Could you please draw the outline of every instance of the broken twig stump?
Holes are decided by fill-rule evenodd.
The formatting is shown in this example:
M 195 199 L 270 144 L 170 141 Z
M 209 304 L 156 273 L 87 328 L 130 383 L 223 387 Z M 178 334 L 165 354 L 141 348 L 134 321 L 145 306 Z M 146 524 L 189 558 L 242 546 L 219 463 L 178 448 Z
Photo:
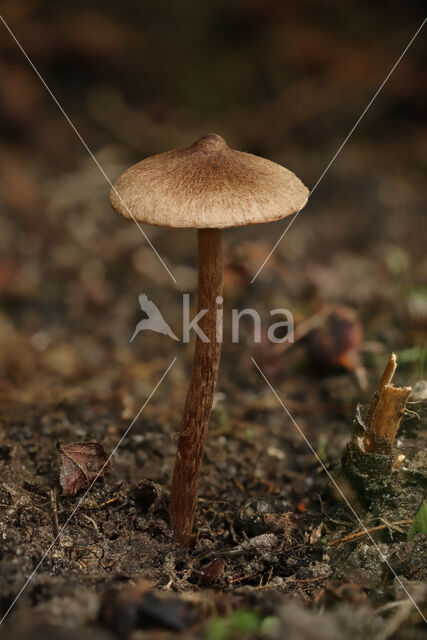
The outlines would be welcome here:
M 393 387 L 392 380 L 398 363 L 394 352 L 390 357 L 385 369 L 366 416 L 363 416 L 359 405 L 357 409 L 356 416 L 353 426 L 351 439 L 346 449 L 343 460 L 343 466 L 353 485 L 364 495 L 376 494 L 390 487 L 393 469 L 398 465 L 394 452 L 394 441 L 409 397 L 412 391 L 412 387 Z

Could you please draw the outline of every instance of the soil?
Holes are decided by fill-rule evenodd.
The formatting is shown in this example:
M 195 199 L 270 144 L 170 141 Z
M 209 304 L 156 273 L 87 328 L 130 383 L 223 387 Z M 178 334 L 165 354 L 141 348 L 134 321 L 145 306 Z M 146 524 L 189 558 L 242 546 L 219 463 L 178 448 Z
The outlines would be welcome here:
M 309 380 L 305 403 L 292 410 L 312 442 L 317 437 L 307 428 L 316 414 L 316 427 L 330 421 L 331 402 L 348 407 L 348 417 L 329 422 L 333 445 L 316 442 L 324 462 L 368 528 L 388 524 L 382 531 L 373 534 L 377 547 L 366 537 L 331 547 L 328 543 L 362 529 L 330 482 L 323 469 L 282 410 L 261 386 L 255 369 L 239 369 L 246 388 L 223 381 L 214 410 L 202 476 L 195 548 L 188 553 L 176 549 L 168 518 L 168 489 L 176 446 L 175 435 L 186 382 L 181 373 L 142 415 L 113 457 L 112 471 L 99 481 L 80 505 L 81 496 L 62 497 L 58 479 L 60 461 L 55 442 L 100 441 L 110 453 L 126 428 L 119 399 L 95 398 L 83 389 L 60 393 L 54 380 L 44 381 L 55 400 L 12 404 L 7 397 L 9 418 L 1 450 L 2 567 L 1 578 L 2 607 L 6 610 L 36 566 L 42 562 L 15 607 L 3 633 L 29 638 L 37 622 L 53 637 L 79 638 L 95 627 L 107 639 L 115 636 L 98 618 L 107 587 L 144 582 L 154 589 L 193 597 L 188 600 L 201 621 L 236 608 L 255 609 L 261 617 L 294 615 L 288 605 L 290 596 L 298 609 L 311 602 L 316 610 L 335 606 L 368 608 L 357 630 L 381 628 L 374 610 L 393 600 L 405 601 L 402 587 L 390 567 L 418 601 L 423 602 L 422 582 L 426 579 L 427 542 L 423 533 L 406 542 L 407 527 L 393 523 L 412 519 L 425 495 L 425 440 L 419 430 L 419 419 L 410 416 L 401 427 L 397 448 L 408 460 L 398 472 L 397 488 L 371 502 L 370 511 L 345 480 L 338 458 L 349 435 L 351 401 L 348 392 L 358 395 L 357 386 L 344 375 Z M 54 509 L 61 527 L 79 506 L 57 543 L 51 548 L 55 535 Z M 186 630 L 186 637 L 202 637 L 200 628 Z M 31 611 L 31 632 L 20 630 L 27 625 L 27 613 Z M 297 379 L 294 394 L 301 393 Z M 380 559 L 381 550 L 390 566 Z
M 404 70 L 340 159 L 253 284 L 251 279 L 283 230 L 283 223 L 224 232 L 224 348 L 202 473 L 193 549 L 177 550 L 169 522 L 168 496 L 193 347 L 146 331 L 128 343 L 139 319 L 138 294 L 144 291 L 162 311 L 176 334 L 181 336 L 182 293 L 189 293 L 195 309 L 196 233 L 146 228 L 147 233 L 177 278 L 175 286 L 135 226 L 109 210 L 107 184 L 14 46 L 2 33 L 7 85 L 15 88 L 2 105 L 1 188 L 6 214 L 0 218 L 0 290 L 3 300 L 0 327 L 0 613 L 10 612 L 0 628 L 0 636 L 12 640 L 70 640 L 130 638 L 288 638 L 292 640 L 359 638 L 415 640 L 424 637 L 424 624 L 408 593 L 426 616 L 427 545 L 424 533 L 407 540 L 408 527 L 426 496 L 426 401 L 409 405 L 395 442 L 395 455 L 404 456 L 387 484 L 366 493 L 347 477 L 341 462 L 349 441 L 358 403 L 367 407 L 391 351 L 398 353 L 396 384 L 413 385 L 426 378 L 427 284 L 423 104 L 419 82 L 426 68 L 421 49 L 414 45 Z M 273 3 L 266 12 L 221 2 L 207 23 L 196 10 L 189 23 L 150 6 L 133 18 L 148 36 L 140 39 L 130 19 L 109 3 L 89 15 L 79 3 L 72 16 L 55 3 L 28 2 L 26 11 L 9 19 L 34 50 L 34 54 L 111 177 L 142 156 L 189 143 L 208 129 L 226 135 L 234 146 L 278 160 L 312 186 L 349 130 L 416 26 L 395 9 L 385 30 L 383 9 L 372 7 L 368 16 L 350 3 L 360 30 L 343 26 L 341 10 L 331 2 L 331 22 L 320 25 L 313 2 L 289 16 Z M 110 470 L 86 494 L 63 495 L 58 444 L 98 442 L 112 458 Z M 188 54 L 176 32 L 181 32 L 197 49 L 200 36 L 205 42 L 204 60 L 218 60 L 209 82 L 192 63 L 186 89 L 176 78 Z M 268 342 L 269 309 L 290 308 L 295 319 L 296 342 L 285 347 Z M 242 320 L 239 344 L 231 343 L 231 310 L 251 307 L 262 313 L 261 343 L 254 343 L 250 320 Z M 155 43 L 165 31 L 177 56 L 167 63 Z M 254 358 L 287 408 L 281 405 L 250 359 Z M 175 357 L 175 363 L 148 403 L 147 399 Z M 278 63 L 286 69 L 282 84 L 275 86 Z M 171 94 L 167 98 L 155 82 L 161 75 Z M 362 531 L 359 519 L 372 533 L 337 542 Z M 278 46 L 282 32 L 288 34 L 286 52 Z M 296 64 L 293 49 L 303 52 L 304 62 Z M 322 461 L 324 468 L 301 435 L 302 431 Z M 232 93 L 233 105 L 216 97 Z M 69 30 L 71 16 L 82 29 Z M 140 76 L 154 93 L 148 98 Z M 378 44 L 378 33 L 392 33 Z M 372 76 L 364 77 L 368 59 Z M 325 468 L 341 488 L 338 492 Z

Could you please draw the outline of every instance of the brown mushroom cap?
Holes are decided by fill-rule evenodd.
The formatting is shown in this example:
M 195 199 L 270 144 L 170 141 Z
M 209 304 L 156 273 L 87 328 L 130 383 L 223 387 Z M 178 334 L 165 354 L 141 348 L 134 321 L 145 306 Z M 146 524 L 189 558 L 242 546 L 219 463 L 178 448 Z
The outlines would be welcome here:
M 147 158 L 126 170 L 119 178 L 110 193 L 110 201 L 113 208 L 124 216 L 141 222 L 165 227 L 184 228 L 223 228 L 275 221 L 298 211 L 307 203 L 308 190 L 292 172 L 275 163 L 263 158 L 231 149 L 220 135 L 209 134 L 200 138 L 190 147 L 163 153 Z

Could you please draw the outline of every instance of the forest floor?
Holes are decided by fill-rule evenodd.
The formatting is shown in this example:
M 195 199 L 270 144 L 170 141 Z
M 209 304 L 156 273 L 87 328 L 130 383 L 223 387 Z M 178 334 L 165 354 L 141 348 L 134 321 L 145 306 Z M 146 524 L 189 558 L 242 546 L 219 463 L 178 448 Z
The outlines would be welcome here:
M 424 637 L 424 624 L 416 606 L 427 615 L 427 544 L 422 532 L 408 540 L 408 530 L 426 495 L 426 405 L 420 384 L 399 429 L 394 449 L 401 462 L 390 486 L 374 496 L 357 493 L 340 467 L 359 403 L 367 408 L 391 352 L 398 353 L 396 384 L 413 386 L 426 378 L 427 282 L 425 191 L 425 111 L 419 83 L 426 73 L 421 50 L 416 42 L 402 72 L 394 76 L 254 283 L 250 281 L 284 229 L 284 222 L 224 232 L 224 349 L 201 478 L 194 547 L 188 552 L 177 550 L 169 523 L 168 494 L 194 347 L 146 331 L 128 343 L 141 314 L 137 294 L 147 293 L 179 336 L 184 292 L 196 303 L 196 234 L 143 227 L 178 282 L 172 281 L 134 224 L 121 218 L 108 207 L 109 186 L 7 33 L 1 33 L 0 186 L 3 214 L 0 220 L 0 545 L 0 616 L 12 608 L 0 631 L 6 640 L 71 640 L 133 638 L 339 640 L 343 638 L 417 640 Z M 171 5 L 164 15 L 156 3 L 143 3 L 130 19 L 109 1 L 98 12 L 51 2 L 39 13 L 37 0 L 28 0 L 10 19 L 108 175 L 114 178 L 126 167 L 146 155 L 185 145 L 208 131 L 216 131 L 237 148 L 268 157 L 291 169 L 312 187 L 416 28 L 393 13 L 385 29 L 383 5 L 371 6 L 367 17 L 355 2 L 351 19 L 344 20 L 339 2 L 322 24 L 312 1 L 288 14 L 274 3 L 220 3 L 208 21 L 194 1 L 194 24 Z M 143 405 L 143 411 L 112 457 L 110 470 L 87 494 L 63 495 L 58 444 L 98 442 L 110 455 Z M 295 318 L 296 342 L 285 347 L 268 342 L 269 309 L 288 308 Z M 231 309 L 257 309 L 262 317 L 262 343 L 254 344 L 250 319 L 242 320 L 240 343 L 231 343 Z M 252 355 L 284 404 L 284 408 L 251 361 Z M 176 361 L 145 407 L 147 400 L 175 356 Z M 165 33 L 174 56 L 164 56 Z

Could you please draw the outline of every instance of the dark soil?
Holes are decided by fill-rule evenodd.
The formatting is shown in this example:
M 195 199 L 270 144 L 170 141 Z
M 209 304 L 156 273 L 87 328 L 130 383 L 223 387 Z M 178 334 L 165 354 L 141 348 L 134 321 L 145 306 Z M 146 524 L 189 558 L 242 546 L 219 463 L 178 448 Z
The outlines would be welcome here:
M 98 620 L 101 597 L 107 586 L 144 581 L 161 590 L 194 596 L 193 604 L 201 618 L 235 608 L 255 608 L 261 616 L 280 615 L 290 596 L 302 605 L 310 603 L 322 608 L 341 603 L 374 608 L 404 596 L 401 586 L 368 537 L 330 548 L 327 543 L 360 529 L 359 524 L 330 483 L 324 471 L 279 406 L 261 386 L 254 369 L 239 369 L 247 382 L 240 393 L 223 380 L 213 417 L 202 477 L 195 549 L 187 553 L 176 550 L 168 519 L 168 489 L 176 445 L 174 438 L 186 382 L 181 374 L 168 383 L 116 452 L 111 471 L 87 496 L 21 596 L 5 629 L 26 624 L 24 612 L 31 610 L 31 626 L 38 620 L 80 630 L 95 624 L 104 630 L 105 637 L 113 637 Z M 58 483 L 59 456 L 56 450 L 56 441 L 98 440 L 111 452 L 126 426 L 118 398 L 96 398 L 84 389 L 60 396 L 54 381 L 45 381 L 56 400 L 4 405 L 9 418 L 1 452 L 2 561 L 1 566 L 2 607 L 6 610 L 55 538 L 54 511 L 51 489 L 55 489 L 59 527 L 67 521 L 81 497 L 63 498 Z M 426 538 L 421 534 L 406 542 L 406 527 L 392 524 L 412 518 L 421 504 L 425 490 L 425 451 L 417 417 L 412 416 L 401 428 L 397 449 L 408 458 L 399 472 L 398 491 L 380 496 L 368 512 L 343 477 L 338 458 L 349 435 L 351 394 L 357 395 L 357 386 L 346 375 L 306 380 L 306 403 L 293 411 L 312 442 L 317 437 L 307 429 L 315 411 L 317 425 L 329 419 L 332 403 L 348 407 L 348 417 L 330 423 L 333 444 L 316 443 L 324 461 L 368 527 L 390 524 L 374 536 L 379 548 L 408 590 L 423 601 L 419 586 L 426 577 Z M 373 613 L 359 621 L 375 625 L 377 621 Z M 287 404 L 292 407 L 291 393 Z

